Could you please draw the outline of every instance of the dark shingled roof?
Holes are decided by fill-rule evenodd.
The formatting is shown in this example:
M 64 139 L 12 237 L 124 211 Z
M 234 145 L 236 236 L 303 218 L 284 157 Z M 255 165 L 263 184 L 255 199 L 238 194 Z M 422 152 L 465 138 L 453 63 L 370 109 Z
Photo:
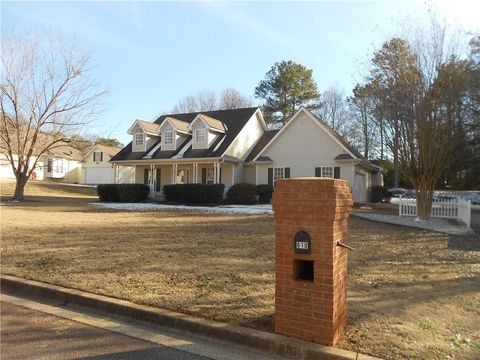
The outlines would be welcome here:
M 208 149 L 199 149 L 193 150 L 190 145 L 183 155 L 183 158 L 188 158 L 221 157 L 226 150 L 246 124 L 258 109 L 258 107 L 246 108 L 222 110 L 188 113 L 163 115 L 154 122 L 160 125 L 166 117 L 172 117 L 179 120 L 191 123 L 198 114 L 203 114 L 220 121 L 225 124 L 228 129 L 225 134 L 220 134 Z M 145 156 L 157 145 L 159 141 L 152 145 L 146 152 L 131 152 L 132 144 L 130 143 L 126 146 L 116 155 L 110 161 L 135 160 L 140 160 Z M 159 149 L 152 155 L 151 159 L 168 159 L 176 155 L 192 138 L 191 134 L 175 151 L 162 151 Z
M 353 157 L 349 154 L 341 154 L 337 155 L 334 159 L 337 160 L 353 160 Z
M 271 130 L 263 133 L 263 134 L 257 142 L 250 153 L 247 157 L 245 161 L 248 162 L 253 160 L 273 138 L 279 131 L 280 130 Z

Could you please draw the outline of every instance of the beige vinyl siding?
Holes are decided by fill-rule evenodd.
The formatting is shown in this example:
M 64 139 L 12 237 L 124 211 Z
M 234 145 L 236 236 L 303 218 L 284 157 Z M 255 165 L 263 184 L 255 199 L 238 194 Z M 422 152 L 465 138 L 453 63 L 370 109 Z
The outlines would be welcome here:
M 132 131 L 132 152 L 135 152 L 146 151 L 145 143 L 145 141 L 143 145 L 136 145 L 136 143 L 135 139 L 136 133 L 139 128 L 143 130 L 137 123 L 133 128 Z M 145 138 L 145 132 L 144 134 L 144 140 Z
M 292 119 L 292 123 L 287 127 L 261 155 L 270 157 L 273 161 L 273 164 L 266 166 L 259 166 L 259 184 L 268 184 L 268 167 L 290 167 L 290 177 L 311 177 L 315 176 L 315 167 L 325 166 L 340 167 L 340 177 L 349 181 L 352 185 L 354 180 L 353 163 L 349 162 L 337 162 L 334 160 L 337 155 L 346 151 L 334 140 L 312 119 L 302 112 L 297 117 Z M 304 119 L 303 126 L 300 125 L 300 119 Z
M 255 166 L 243 166 L 244 172 L 244 182 L 254 184 L 256 183 L 256 170 Z
M 256 112 L 249 120 L 234 140 L 227 149 L 225 153 L 227 155 L 236 157 L 244 160 L 248 155 L 251 149 L 262 135 L 264 131 L 264 129 L 260 119 Z

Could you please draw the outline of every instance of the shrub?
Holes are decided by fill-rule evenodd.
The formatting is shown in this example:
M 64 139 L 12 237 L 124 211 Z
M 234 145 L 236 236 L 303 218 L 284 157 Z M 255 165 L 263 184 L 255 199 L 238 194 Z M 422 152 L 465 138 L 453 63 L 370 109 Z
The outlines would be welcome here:
M 117 185 L 115 184 L 99 184 L 101 185 L 97 185 L 97 195 L 99 196 L 99 200 L 105 202 L 119 202 Z
M 191 204 L 217 204 L 223 199 L 224 189 L 224 184 L 177 184 L 173 185 L 164 185 L 162 190 L 167 201 Z
M 257 185 L 256 190 L 256 192 L 258 196 L 258 202 L 261 203 L 269 203 L 271 200 L 273 192 L 273 186 L 271 185 Z
M 148 198 L 149 190 L 148 185 L 142 184 L 117 184 L 117 188 L 119 200 L 121 202 L 140 202 L 144 201 Z
M 256 203 L 256 187 L 254 184 L 246 183 L 239 183 L 231 186 L 228 190 L 226 196 L 227 202 L 237 204 L 252 204 Z
M 391 195 L 387 187 L 383 186 L 373 186 L 371 189 L 371 202 L 375 203 L 380 202 L 387 201 L 390 199 Z
M 138 202 L 145 201 L 147 198 L 149 193 L 149 189 L 148 185 L 140 184 L 102 184 L 97 186 L 97 192 L 100 201 L 109 202 Z

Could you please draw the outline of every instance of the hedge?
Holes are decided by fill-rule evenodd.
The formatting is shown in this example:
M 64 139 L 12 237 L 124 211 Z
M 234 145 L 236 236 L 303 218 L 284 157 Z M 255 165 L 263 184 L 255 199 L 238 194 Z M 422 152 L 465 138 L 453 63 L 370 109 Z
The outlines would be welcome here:
M 380 202 L 387 201 L 391 198 L 391 195 L 387 187 L 383 186 L 373 186 L 371 189 L 371 193 L 370 200 L 372 203 L 376 203 Z
M 229 188 L 227 192 L 226 197 L 227 202 L 235 204 L 254 204 L 258 201 L 256 200 L 257 192 L 255 184 L 245 183 L 238 183 L 233 185 Z
M 273 192 L 273 186 L 271 185 L 257 185 L 256 190 L 256 192 L 258 196 L 258 203 L 269 203 L 271 200 Z
M 190 204 L 218 204 L 223 198 L 225 184 L 177 184 L 173 185 L 163 185 L 163 193 L 167 201 Z
M 97 186 L 97 193 L 99 197 L 100 201 L 107 202 L 141 202 L 146 200 L 149 193 L 149 189 L 148 185 L 140 184 L 102 184 Z

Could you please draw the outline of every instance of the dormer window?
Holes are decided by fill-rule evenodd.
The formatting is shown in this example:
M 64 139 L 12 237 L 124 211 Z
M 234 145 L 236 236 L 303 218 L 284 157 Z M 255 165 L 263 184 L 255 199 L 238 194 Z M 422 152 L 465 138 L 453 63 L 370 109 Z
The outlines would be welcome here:
M 135 135 L 135 144 L 138 145 L 144 145 L 144 134 L 142 129 L 137 129 Z
M 94 152 L 94 162 L 101 162 L 103 157 L 102 155 L 104 154 L 101 152 Z
M 163 143 L 166 144 L 173 144 L 174 140 L 174 132 L 172 129 L 168 129 L 164 132 L 163 139 Z
M 198 126 L 195 130 L 195 142 L 198 143 L 204 143 L 206 139 L 206 128 L 205 124 L 202 123 L 198 125 Z

